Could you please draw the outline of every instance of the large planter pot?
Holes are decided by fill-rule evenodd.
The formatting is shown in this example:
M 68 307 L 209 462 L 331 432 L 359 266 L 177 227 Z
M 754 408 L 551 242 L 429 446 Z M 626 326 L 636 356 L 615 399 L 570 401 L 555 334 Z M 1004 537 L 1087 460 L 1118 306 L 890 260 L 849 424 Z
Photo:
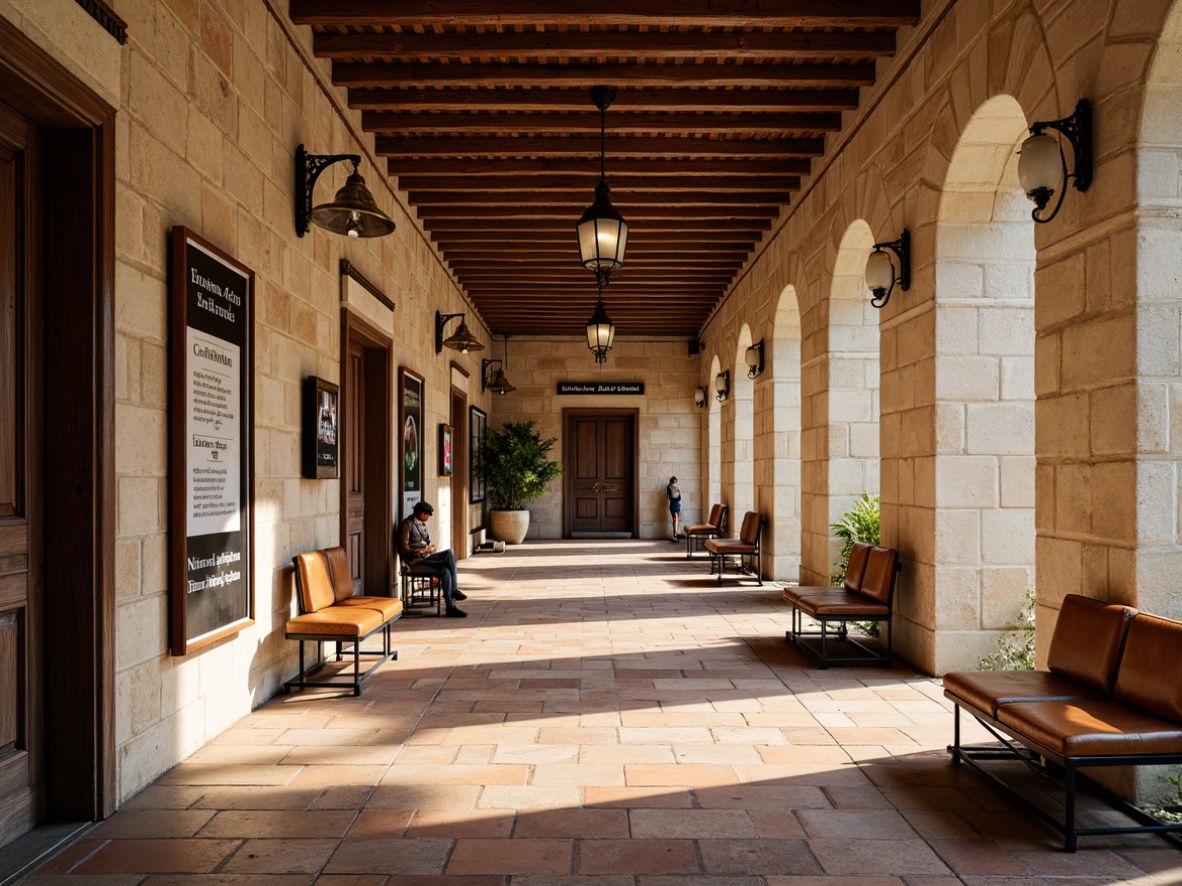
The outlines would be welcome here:
M 493 538 L 511 544 L 519 544 L 524 541 L 529 527 L 529 510 L 490 510 L 489 515 L 489 531 Z

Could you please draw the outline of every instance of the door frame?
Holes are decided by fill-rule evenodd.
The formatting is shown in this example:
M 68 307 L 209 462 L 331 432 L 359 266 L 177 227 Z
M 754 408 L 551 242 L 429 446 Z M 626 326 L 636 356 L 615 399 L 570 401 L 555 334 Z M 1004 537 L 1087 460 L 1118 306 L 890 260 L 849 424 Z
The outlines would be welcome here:
M 364 348 L 365 398 L 365 473 L 363 494 L 365 499 L 365 563 L 360 567 L 368 590 L 373 596 L 379 587 L 386 594 L 392 593 L 393 533 L 393 468 L 392 439 L 393 341 L 351 310 L 341 308 L 340 403 L 350 403 L 346 368 L 352 342 L 356 342 Z M 343 546 L 348 534 L 347 446 L 340 446 L 340 539 Z M 342 408 L 339 440 L 345 439 L 348 410 Z
M 467 392 L 454 384 L 450 387 L 450 423 L 452 427 L 452 473 L 450 478 L 452 521 L 452 548 L 457 560 L 465 559 L 468 554 L 468 409 Z
M 0 18 L 0 76 L 6 103 L 43 128 L 45 151 L 44 217 L 54 220 L 45 231 L 45 291 L 54 293 L 54 315 L 70 322 L 45 322 L 43 398 L 55 408 L 44 410 L 44 533 L 54 553 L 44 559 L 44 611 L 53 614 L 53 654 L 45 658 L 45 750 L 48 818 L 55 820 L 101 820 L 115 811 L 118 799 L 115 736 L 115 548 L 116 528 L 114 446 L 115 109 L 4 19 Z
M 631 418 L 632 430 L 632 538 L 640 538 L 639 479 L 639 423 L 640 410 L 636 408 L 563 408 L 562 413 L 563 449 L 564 464 L 572 464 L 574 455 L 572 448 L 574 444 L 571 422 L 574 418 L 627 416 Z M 572 514 L 573 496 L 571 492 L 571 471 L 564 471 L 563 496 L 562 508 L 563 514 L 563 538 L 572 539 Z

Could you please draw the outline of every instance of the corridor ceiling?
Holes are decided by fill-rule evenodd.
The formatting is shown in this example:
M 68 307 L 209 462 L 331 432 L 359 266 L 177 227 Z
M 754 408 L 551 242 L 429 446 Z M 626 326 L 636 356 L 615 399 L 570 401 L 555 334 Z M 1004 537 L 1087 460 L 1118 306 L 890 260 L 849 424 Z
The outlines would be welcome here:
M 626 260 L 604 291 L 604 301 L 620 335 L 695 335 L 768 231 L 858 104 L 860 88 L 874 84 L 876 60 L 894 55 L 897 29 L 918 23 L 919 0 L 639 0 L 593 3 L 582 0 L 288 0 L 292 22 L 313 28 L 315 55 L 332 60 L 332 80 L 346 91 L 389 170 L 492 334 L 581 335 L 596 301 L 595 275 L 580 266 L 574 224 L 593 199 L 599 177 L 600 117 L 588 90 L 603 83 L 618 92 L 606 116 L 606 177 L 613 203 L 631 226 Z

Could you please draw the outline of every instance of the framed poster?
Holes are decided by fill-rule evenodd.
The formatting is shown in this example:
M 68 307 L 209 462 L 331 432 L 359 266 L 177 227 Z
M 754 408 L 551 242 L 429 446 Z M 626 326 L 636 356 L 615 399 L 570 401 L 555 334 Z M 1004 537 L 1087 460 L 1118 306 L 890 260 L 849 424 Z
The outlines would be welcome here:
M 470 472 L 469 483 L 470 503 L 474 504 L 484 502 L 486 494 L 485 486 L 481 470 L 481 445 L 487 423 L 487 414 L 473 405 L 470 409 L 470 419 L 469 424 L 470 432 L 469 467 Z
M 254 624 L 253 565 L 253 324 L 254 272 L 182 226 L 171 229 L 170 317 L 170 491 L 171 581 L 170 646 L 173 655 L 183 655 Z
M 303 421 L 303 476 L 307 479 L 333 479 L 339 477 L 339 389 L 337 385 L 317 377 L 307 377 L 304 384 Z
M 439 476 L 453 476 L 453 461 L 452 442 L 453 430 L 452 426 L 445 424 L 440 424 L 439 429 Z
M 425 450 L 423 432 L 424 378 L 406 367 L 399 367 L 399 410 L 400 426 L 399 465 L 402 518 L 409 516 L 415 504 L 423 499 L 423 458 Z

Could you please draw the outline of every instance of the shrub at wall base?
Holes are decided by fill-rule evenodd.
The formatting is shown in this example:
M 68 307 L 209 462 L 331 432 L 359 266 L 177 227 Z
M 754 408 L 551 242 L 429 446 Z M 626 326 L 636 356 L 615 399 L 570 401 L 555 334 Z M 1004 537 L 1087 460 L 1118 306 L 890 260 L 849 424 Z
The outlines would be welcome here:
M 547 457 L 558 438 L 543 439 L 536 431 L 534 421 L 516 423 L 510 422 L 497 429 L 487 429 L 481 441 L 479 473 L 485 481 L 487 498 L 490 504 L 489 531 L 494 538 L 512 544 L 520 544 L 528 532 L 529 512 L 524 505 L 545 493 L 550 482 L 564 472 L 561 464 Z

